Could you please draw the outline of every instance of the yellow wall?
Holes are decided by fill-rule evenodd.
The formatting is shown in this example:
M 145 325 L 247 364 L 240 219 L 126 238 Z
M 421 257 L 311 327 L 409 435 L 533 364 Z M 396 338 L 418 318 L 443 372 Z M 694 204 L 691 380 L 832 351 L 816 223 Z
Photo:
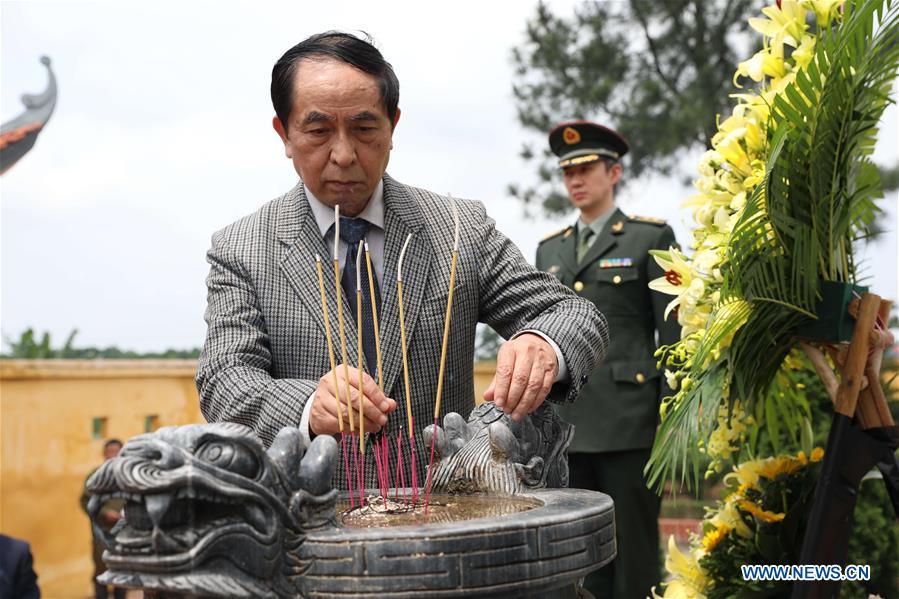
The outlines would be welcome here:
M 45 598 L 88 597 L 91 592 L 91 542 L 88 518 L 80 508 L 79 500 L 86 475 L 102 461 L 103 439 L 114 436 L 123 440 L 144 432 L 145 416 L 158 415 L 158 426 L 203 422 L 194 383 L 195 361 L 138 361 L 0 360 L 0 532 L 27 540 L 31 545 L 40 585 Z M 476 400 L 480 400 L 493 375 L 495 363 L 475 364 Z M 92 421 L 95 417 L 108 418 L 105 438 L 93 439 Z
M 92 439 L 94 417 L 107 417 L 106 437 L 128 438 L 144 432 L 146 415 L 157 415 L 159 426 L 184 424 L 203 421 L 193 380 L 195 361 L 70 361 L 66 360 L 28 361 L 1 360 L 0 368 L 0 532 L 26 540 L 31 544 L 40 586 L 45 597 L 86 597 L 92 592 L 90 577 L 92 572 L 90 531 L 87 517 L 81 509 L 79 500 L 86 475 L 102 461 L 103 439 Z

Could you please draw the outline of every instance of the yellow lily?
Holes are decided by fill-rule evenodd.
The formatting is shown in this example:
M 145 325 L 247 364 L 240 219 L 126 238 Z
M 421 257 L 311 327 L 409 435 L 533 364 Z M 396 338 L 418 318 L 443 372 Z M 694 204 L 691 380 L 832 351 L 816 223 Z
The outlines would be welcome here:
M 791 57 L 798 68 L 803 68 L 807 67 L 814 55 L 816 42 L 816 37 L 809 35 L 804 35 L 801 40 L 799 45 L 792 53 Z
M 726 526 L 744 538 L 749 538 L 753 536 L 753 532 L 746 524 L 736 507 L 736 501 L 742 498 L 738 495 L 731 495 L 711 518 L 710 522 L 713 526 L 718 527 Z
M 679 550 L 672 534 L 668 541 L 668 551 L 665 562 L 665 569 L 674 576 L 673 580 L 666 585 L 664 599 L 705 599 L 703 591 L 708 583 L 707 577 L 700 565 L 698 556 L 693 554 L 684 554 Z
M 725 160 L 740 173 L 747 175 L 751 172 L 749 159 L 745 151 L 740 143 L 745 132 L 745 128 L 740 128 L 731 132 L 720 140 L 715 147 Z
M 779 46 L 785 44 L 796 47 L 800 38 L 808 27 L 806 23 L 806 9 L 796 0 L 782 0 L 779 6 L 771 6 L 763 8 L 761 12 L 770 19 L 750 18 L 749 23 L 753 29 L 772 39 L 772 44 Z
M 737 77 L 741 76 L 750 77 L 753 81 L 760 82 L 767 76 L 773 79 L 778 79 L 784 77 L 788 72 L 785 65 L 782 54 L 778 55 L 778 53 L 767 47 L 759 51 L 748 60 L 739 63 L 734 78 L 735 85 L 737 85 Z
M 821 27 L 829 25 L 835 18 L 840 18 L 844 0 L 803 0 L 802 4 L 808 8 L 811 8 L 815 13 L 818 26 Z

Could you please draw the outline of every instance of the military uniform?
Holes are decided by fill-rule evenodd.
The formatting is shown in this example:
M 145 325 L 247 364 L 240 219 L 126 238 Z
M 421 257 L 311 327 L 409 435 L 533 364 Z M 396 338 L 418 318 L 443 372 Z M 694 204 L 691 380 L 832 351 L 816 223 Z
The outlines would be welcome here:
M 673 231 L 663 220 L 626 215 L 614 206 L 605 224 L 581 259 L 577 260 L 578 228 L 585 226 L 582 221 L 546 237 L 537 248 L 536 267 L 555 275 L 561 282 L 595 304 L 608 320 L 611 342 L 605 361 L 593 372 L 575 404 L 556 407 L 561 417 L 575 425 L 575 435 L 569 449 L 570 486 L 601 491 L 610 495 L 615 503 L 618 556 L 611 565 L 590 575 L 585 586 L 599 597 L 647 597 L 650 587 L 659 582 L 658 496 L 647 488 L 642 472 L 654 440 L 661 396 L 671 393 L 656 365 L 655 351 L 659 344 L 671 344 L 680 338 L 680 329 L 673 314 L 665 321 L 664 311 L 671 298 L 647 288 L 650 281 L 665 275 L 648 251 L 676 245 Z M 573 159 L 559 152 L 565 161 Z

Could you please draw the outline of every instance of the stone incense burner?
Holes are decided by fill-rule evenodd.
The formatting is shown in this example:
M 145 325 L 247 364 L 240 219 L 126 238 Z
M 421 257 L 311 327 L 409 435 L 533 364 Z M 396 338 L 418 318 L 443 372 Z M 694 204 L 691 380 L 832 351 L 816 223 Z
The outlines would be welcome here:
M 606 494 L 565 488 L 568 479 L 565 452 L 572 433 L 570 426 L 558 420 L 549 405 L 516 424 L 490 404 L 475 409 L 467 421 L 457 414 L 448 414 L 442 427 L 427 427 L 423 437 L 429 446 L 434 435 L 436 456 L 428 515 L 420 506 L 401 517 L 389 514 L 372 516 L 346 510 L 345 501 L 331 483 L 340 448 L 332 437 L 318 437 L 305 449 L 295 428 L 284 428 L 267 451 L 249 428 L 229 422 L 171 427 L 129 439 L 118 457 L 105 463 L 88 482 L 92 517 L 109 496 L 125 497 L 125 516 L 107 537 L 104 559 L 109 569 L 99 580 L 108 584 L 144 590 L 147 597 L 546 597 L 577 597 L 576 581 L 615 557 L 613 502 Z

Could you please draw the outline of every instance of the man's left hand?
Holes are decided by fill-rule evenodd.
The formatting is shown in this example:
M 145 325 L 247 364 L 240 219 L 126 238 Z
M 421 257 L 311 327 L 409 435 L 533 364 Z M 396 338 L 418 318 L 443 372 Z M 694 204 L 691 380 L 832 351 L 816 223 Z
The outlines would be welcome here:
M 485 401 L 493 401 L 498 408 L 511 415 L 513 420 L 518 421 L 541 405 L 550 391 L 559 368 L 555 352 L 548 342 L 538 335 L 531 333 L 525 333 L 503 344 L 498 351 L 496 373 L 492 382 L 484 394 Z

